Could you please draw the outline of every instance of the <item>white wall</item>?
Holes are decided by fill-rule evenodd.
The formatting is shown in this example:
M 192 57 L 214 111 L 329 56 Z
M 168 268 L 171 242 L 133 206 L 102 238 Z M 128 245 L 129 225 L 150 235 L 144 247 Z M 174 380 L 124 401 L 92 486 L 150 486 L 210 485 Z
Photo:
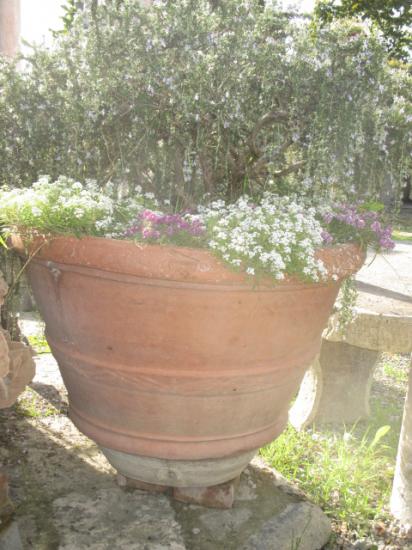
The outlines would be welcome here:
M 60 19 L 63 13 L 61 6 L 65 0 L 21 0 L 21 34 L 22 38 L 30 42 L 41 42 L 45 41 L 47 43 L 50 39 L 50 29 L 56 30 L 62 27 L 62 23 Z
M 56 30 L 62 27 L 62 23 L 60 19 L 63 13 L 61 5 L 65 0 L 21 0 L 21 32 L 22 38 L 30 42 L 48 42 L 50 39 L 50 29 Z M 286 6 L 293 6 L 304 12 L 310 12 L 313 8 L 314 0 L 280 0 L 280 3 Z

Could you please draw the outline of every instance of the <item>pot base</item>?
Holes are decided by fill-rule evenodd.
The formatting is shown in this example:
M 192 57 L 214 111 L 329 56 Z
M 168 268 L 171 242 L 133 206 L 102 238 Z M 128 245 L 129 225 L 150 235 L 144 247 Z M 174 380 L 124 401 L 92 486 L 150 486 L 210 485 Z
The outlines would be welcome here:
M 195 460 L 175 460 L 163 459 L 134 455 L 111 449 L 100 447 L 106 458 L 119 474 L 131 480 L 137 480 L 151 485 L 171 487 L 209 487 L 222 484 L 237 478 L 252 459 L 256 453 L 257 449 L 227 457 L 211 459 Z
M 233 506 L 235 495 L 235 491 L 240 481 L 239 477 L 234 480 L 221 484 L 209 487 L 170 487 L 162 485 L 155 485 L 134 479 L 128 478 L 118 473 L 116 480 L 119 486 L 123 488 L 136 489 L 155 494 L 167 494 L 175 500 L 188 504 L 194 504 L 208 508 L 229 509 Z

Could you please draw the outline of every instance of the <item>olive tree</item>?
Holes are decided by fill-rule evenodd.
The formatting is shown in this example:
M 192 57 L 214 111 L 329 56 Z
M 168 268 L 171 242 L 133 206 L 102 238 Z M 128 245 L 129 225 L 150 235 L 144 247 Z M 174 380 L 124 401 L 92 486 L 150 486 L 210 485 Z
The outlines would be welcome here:
M 59 35 L 52 50 L 37 48 L 16 66 L 3 62 L 0 69 L 0 183 L 25 186 L 43 173 L 95 179 L 102 185 L 109 181 L 119 185 L 137 186 L 188 206 L 196 203 L 206 194 L 233 200 L 246 191 L 255 195 L 268 188 L 282 194 L 303 193 L 312 197 L 380 194 L 388 183 L 396 192 L 410 167 L 412 113 L 410 103 L 411 77 L 408 72 L 389 65 L 385 46 L 379 36 L 347 21 L 327 26 L 314 35 L 310 26 L 289 18 L 271 1 L 264 8 L 258 0 L 211 2 L 204 0 L 155 1 L 149 8 L 137 0 L 110 1 L 94 4 L 92 18 L 88 9 L 74 16 L 69 32 Z

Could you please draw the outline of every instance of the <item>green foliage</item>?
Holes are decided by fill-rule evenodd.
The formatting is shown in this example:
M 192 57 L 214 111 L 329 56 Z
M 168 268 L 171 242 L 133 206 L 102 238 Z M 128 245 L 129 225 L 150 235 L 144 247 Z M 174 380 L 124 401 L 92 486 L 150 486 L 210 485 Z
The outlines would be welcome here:
M 83 7 L 83 2 L 76 0 L 66 0 L 66 3 L 62 5 L 64 12 L 62 19 L 64 26 L 65 32 L 69 31 L 73 23 L 75 15 L 79 12 L 77 11 Z
M 1 221 L 9 226 L 15 226 L 31 230 L 37 230 L 43 233 L 74 234 L 96 234 L 96 222 L 111 213 L 112 207 L 111 201 L 97 188 L 84 187 L 80 184 L 62 176 L 57 182 L 51 182 L 46 178 L 42 178 L 29 189 L 15 189 L 1 193 L 0 217 Z
M 31 347 L 32 347 L 37 354 L 40 354 L 51 353 L 51 351 L 48 343 L 43 333 L 39 335 L 29 335 L 27 338 Z
M 334 18 L 359 17 L 364 20 L 369 20 L 382 32 L 386 40 L 388 49 L 391 55 L 397 58 L 405 60 L 411 59 L 412 47 L 412 4 L 409 0 L 318 0 L 315 9 L 315 15 L 320 21 L 330 23 Z
M 400 383 L 407 383 L 408 379 L 408 369 L 402 368 L 403 367 L 398 365 L 393 361 L 387 361 L 383 363 L 382 368 L 385 375 L 394 380 Z
M 261 450 L 261 454 L 276 469 L 288 478 L 298 481 L 300 485 L 328 515 L 335 517 L 340 521 L 352 523 L 361 532 L 365 530 L 369 521 L 375 517 L 384 504 L 383 489 L 385 487 L 384 497 L 387 497 L 387 488 L 393 471 L 388 466 L 388 460 L 382 447 L 381 439 L 389 428 L 385 426 L 376 433 L 371 443 L 366 434 L 359 439 L 351 432 L 345 432 L 341 435 L 332 432 L 322 433 L 296 432 L 291 426 L 275 441 Z
M 83 235 L 104 235 L 108 236 L 119 227 L 122 232 L 144 206 L 154 207 L 154 201 L 136 191 L 132 197 L 118 197 L 113 187 L 108 185 L 103 189 L 98 187 L 93 181 L 87 180 L 85 184 L 73 180 L 62 175 L 53 183 L 48 176 L 43 176 L 29 188 L 21 189 L 16 188 L 12 189 L 4 188 L 0 190 L 0 224 L 6 233 L 11 229 L 23 230 L 28 233 Z
M 36 49 L 18 67 L 3 60 L 0 67 L 0 184 L 25 187 L 47 172 L 54 180 L 62 173 L 81 181 L 91 177 L 103 185 L 109 181 L 136 186 L 183 206 L 195 205 L 206 192 L 232 201 L 245 192 L 255 195 L 268 187 L 279 194 L 302 193 L 312 196 L 383 195 L 388 184 L 391 190 L 399 188 L 407 171 L 412 138 L 411 76 L 402 69 L 389 67 L 383 45 L 377 35 L 356 31 L 345 23 L 322 29 L 314 39 L 306 25 L 296 23 L 274 7 L 263 8 L 257 0 L 210 3 L 206 0 L 158 1 L 148 10 L 134 0 L 97 5 L 91 18 L 89 9 L 73 18 L 70 31 L 59 35 L 53 50 Z
M 41 418 L 55 415 L 61 412 L 52 404 L 48 402 L 45 403 L 41 396 L 33 389 L 28 386 L 22 396 L 20 396 L 17 402 L 14 406 L 14 411 L 19 416 L 30 418 Z
M 341 434 L 330 431 L 296 432 L 291 426 L 275 441 L 261 450 L 261 454 L 276 469 L 288 478 L 299 483 L 302 488 L 327 514 L 356 528 L 361 534 L 367 529 L 369 522 L 377 516 L 384 505 L 389 492 L 393 471 L 388 460 L 382 440 L 389 430 L 389 426 L 381 426 L 372 436 L 371 442 L 368 431 L 359 437 L 354 431 L 345 431 Z
M 353 277 L 348 277 L 343 282 L 339 296 L 338 316 L 339 330 L 344 335 L 346 327 L 354 320 L 354 314 L 358 293 L 355 281 Z
M 412 232 L 406 232 L 395 230 L 393 232 L 393 237 L 391 237 L 395 240 L 401 241 L 412 242 Z
M 262 456 L 274 467 L 303 490 L 314 502 L 318 503 L 337 525 L 337 530 L 341 529 L 344 536 L 353 541 L 363 534 L 367 534 L 373 539 L 373 520 L 386 520 L 388 524 L 394 520 L 389 511 L 389 501 L 392 489 L 393 475 L 397 453 L 410 361 L 409 355 L 383 355 L 375 371 L 371 395 L 371 414 L 369 420 L 346 426 L 341 424 L 320 425 L 298 432 L 291 426 L 273 442 L 261 450 Z

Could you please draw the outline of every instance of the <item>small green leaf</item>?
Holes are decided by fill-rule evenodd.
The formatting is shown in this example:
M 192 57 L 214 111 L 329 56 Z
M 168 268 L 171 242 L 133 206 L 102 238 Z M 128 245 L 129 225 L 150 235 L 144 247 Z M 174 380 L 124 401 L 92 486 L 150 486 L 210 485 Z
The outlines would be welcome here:
M 370 443 L 369 448 L 372 449 L 376 447 L 376 446 L 385 435 L 389 432 L 391 428 L 388 424 L 384 426 L 380 427 L 377 431 L 372 442 Z

